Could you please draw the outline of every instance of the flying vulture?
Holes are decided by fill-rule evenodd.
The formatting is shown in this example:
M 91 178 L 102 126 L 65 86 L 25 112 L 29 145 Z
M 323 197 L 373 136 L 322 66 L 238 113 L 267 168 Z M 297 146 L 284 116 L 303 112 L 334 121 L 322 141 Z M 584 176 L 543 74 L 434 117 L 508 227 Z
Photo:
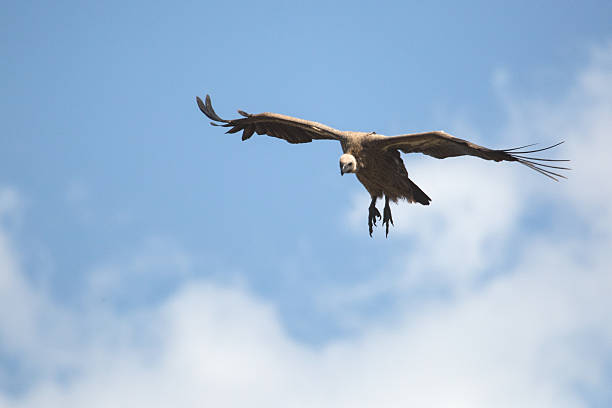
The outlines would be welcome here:
M 377 199 L 384 196 L 385 202 L 382 219 L 388 237 L 389 225 L 394 223 L 388 201 L 396 202 L 400 199 L 428 206 L 431 200 L 410 178 L 399 153 L 422 153 L 439 159 L 464 155 L 476 156 L 486 160 L 518 162 L 556 181 L 567 177 L 555 171 L 571 169 L 545 163 L 569 161 L 531 157 L 527 154 L 544 151 L 560 145 L 562 142 L 543 148 L 528 150 L 533 144 L 510 149 L 493 150 L 453 136 L 443 131 L 436 131 L 400 135 L 389 137 L 370 132 L 341 131 L 319 123 L 274 113 L 251 114 L 238 110 L 242 118 L 227 120 L 220 118 L 213 109 L 209 95 L 206 95 L 205 102 L 196 96 L 198 107 L 212 121 L 211 125 L 231 128 L 226 132 L 231 134 L 242 131 L 242 141 L 249 139 L 254 133 L 276 137 L 293 144 L 308 143 L 314 140 L 335 140 L 341 143 L 343 153 L 339 160 L 341 175 L 353 172 L 371 196 L 368 218 L 369 233 L 372 237 L 373 227 L 381 216 L 376 206 Z

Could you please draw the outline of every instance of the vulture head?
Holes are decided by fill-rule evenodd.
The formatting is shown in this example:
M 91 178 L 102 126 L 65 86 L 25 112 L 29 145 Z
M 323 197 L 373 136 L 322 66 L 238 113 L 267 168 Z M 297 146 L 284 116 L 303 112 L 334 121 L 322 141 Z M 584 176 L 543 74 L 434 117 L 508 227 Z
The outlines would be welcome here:
M 357 164 L 356 160 L 354 156 L 350 154 L 343 154 L 340 158 L 340 169 L 341 175 L 342 175 L 346 173 L 356 173 L 357 169 Z

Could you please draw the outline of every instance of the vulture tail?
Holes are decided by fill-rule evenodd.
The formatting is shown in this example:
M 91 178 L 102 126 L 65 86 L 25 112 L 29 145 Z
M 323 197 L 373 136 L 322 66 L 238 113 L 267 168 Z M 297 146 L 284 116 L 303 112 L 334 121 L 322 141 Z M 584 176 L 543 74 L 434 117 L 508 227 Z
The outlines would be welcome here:
M 431 200 L 427 195 L 427 194 L 422 191 L 412 180 L 408 179 L 412 193 L 412 198 L 414 202 L 417 202 L 423 205 L 429 205 Z

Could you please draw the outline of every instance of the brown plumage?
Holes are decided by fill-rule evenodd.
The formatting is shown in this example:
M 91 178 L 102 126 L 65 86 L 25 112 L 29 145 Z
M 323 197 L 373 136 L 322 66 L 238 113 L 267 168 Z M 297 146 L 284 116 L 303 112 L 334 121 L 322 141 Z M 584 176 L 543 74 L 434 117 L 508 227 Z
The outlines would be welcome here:
M 439 159 L 464 155 L 474 156 L 493 161 L 512 161 L 520 163 L 556 181 L 567 177 L 555 171 L 571 169 L 566 167 L 554 166 L 545 162 L 562 162 L 567 160 L 537 158 L 525 155 L 550 149 L 564 142 L 543 148 L 531 150 L 524 150 L 533 144 L 511 149 L 495 150 L 486 148 L 462 139 L 456 138 L 442 131 L 436 131 L 387 137 L 371 132 L 341 131 L 319 123 L 274 113 L 249 114 L 239 110 L 238 112 L 243 118 L 228 120 L 220 118 L 213 109 L 209 95 L 204 102 L 197 96 L 196 100 L 199 108 L 212 121 L 211 125 L 231 128 L 225 133 L 234 133 L 242 131 L 242 141 L 247 140 L 255 133 L 283 139 L 292 144 L 307 143 L 313 140 L 335 140 L 340 142 L 344 153 L 340 158 L 340 173 L 354 173 L 369 193 L 372 200 L 369 208 L 368 223 L 370 237 L 376 224 L 376 218 L 382 218 L 375 205 L 378 198 L 385 197 L 385 205 L 382 219 L 388 236 L 389 223 L 394 225 L 388 201 L 396 202 L 401 199 L 428 206 L 431 200 L 415 183 L 410 180 L 399 151 L 406 153 L 422 153 Z

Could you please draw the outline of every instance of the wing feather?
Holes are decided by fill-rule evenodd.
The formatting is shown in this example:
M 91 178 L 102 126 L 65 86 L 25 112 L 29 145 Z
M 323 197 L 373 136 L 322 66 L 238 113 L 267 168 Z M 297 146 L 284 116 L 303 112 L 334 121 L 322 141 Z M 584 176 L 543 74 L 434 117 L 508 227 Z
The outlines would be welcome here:
M 255 127 L 255 131 L 258 135 L 262 135 L 266 134 L 266 128 L 262 125 L 264 124 L 259 123 L 255 123 L 254 125 Z
M 313 140 L 336 140 L 341 141 L 345 140 L 345 136 L 343 132 L 319 123 L 274 113 L 270 113 L 250 114 L 240 110 L 238 112 L 243 118 L 228 120 L 223 119 L 217 115 L 213 108 L 209 95 L 206 95 L 204 102 L 198 97 L 195 97 L 199 108 L 209 119 L 213 120 L 212 125 L 231 128 L 226 133 L 233 134 L 243 130 L 242 140 L 246 140 L 256 133 L 259 135 L 267 135 L 286 140 L 288 142 L 293 144 L 302 143 L 307 143 Z
M 565 162 L 570 160 L 554 159 L 548 159 L 526 156 L 525 154 L 540 152 L 559 146 L 563 141 L 544 148 L 529 150 L 520 150 L 534 145 L 528 145 L 516 148 L 496 150 L 484 147 L 463 139 L 457 138 L 442 131 L 429 132 L 401 135 L 375 139 L 368 143 L 368 147 L 386 150 L 391 149 L 397 149 L 407 153 L 422 153 L 440 159 L 465 155 L 475 156 L 483 159 L 497 161 L 516 161 L 557 181 L 561 178 L 567 177 L 547 169 L 572 170 L 567 167 L 553 166 L 539 163 L 543 161 Z
M 230 134 L 237 133 L 239 131 L 244 129 L 243 127 L 237 126 L 233 126 L 233 127 L 225 133 Z
M 291 143 L 294 138 L 293 138 L 291 134 L 287 133 L 282 126 L 272 125 L 270 127 L 272 131 L 274 132 L 270 135 L 279 138 L 284 139 L 290 142 Z M 297 129 L 293 132 L 296 134 L 300 132 L 302 130 L 298 129 Z
M 242 136 L 242 140 L 244 141 L 248 139 L 254 134 L 255 130 L 255 126 L 251 125 L 252 126 L 245 127 Z

